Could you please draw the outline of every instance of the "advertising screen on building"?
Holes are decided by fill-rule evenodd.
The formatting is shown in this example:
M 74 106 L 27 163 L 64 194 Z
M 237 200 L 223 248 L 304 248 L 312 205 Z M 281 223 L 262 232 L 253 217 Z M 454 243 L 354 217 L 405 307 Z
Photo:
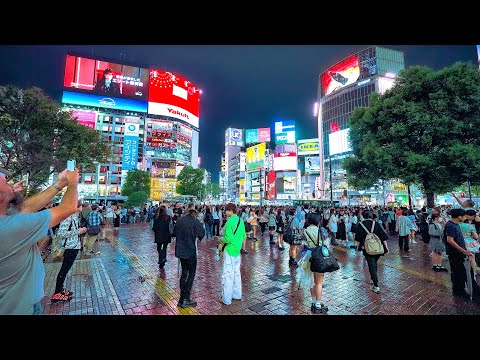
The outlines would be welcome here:
M 284 177 L 283 180 L 284 181 L 283 186 L 284 190 L 283 188 L 284 193 L 290 193 L 294 194 L 295 192 L 295 177 Z
M 305 173 L 308 174 L 319 174 L 320 172 L 320 160 L 319 156 L 306 156 L 305 159 Z
M 275 122 L 275 142 L 278 146 L 278 144 L 295 144 L 295 121 L 291 120 L 285 121 Z
M 276 188 L 275 190 L 276 174 L 274 171 L 270 171 L 269 173 L 268 171 L 268 182 L 267 180 L 268 188 L 267 190 L 268 194 L 268 198 L 272 200 L 273 199 L 275 199 L 275 194 Z
M 243 129 L 229 128 L 226 130 L 225 137 L 225 146 L 239 146 L 243 147 L 244 146 L 243 135 Z
M 96 120 L 97 116 L 97 112 L 93 111 L 77 110 L 72 111 L 71 120 L 75 120 L 80 124 L 90 128 L 95 129 Z
M 73 91 L 77 90 L 108 97 L 138 99 L 148 101 L 149 73 L 148 69 L 119 64 L 93 59 L 69 55 L 67 54 L 64 78 L 64 87 Z
M 246 143 L 248 144 L 253 143 L 257 143 L 258 141 L 258 129 L 246 129 L 245 131 Z
M 298 155 L 306 155 L 319 154 L 319 143 L 318 138 L 314 138 L 310 139 L 306 139 L 298 140 Z
M 138 112 L 147 112 L 147 101 L 142 101 L 104 96 L 82 93 L 77 92 L 63 91 L 62 102 L 69 104 L 82 105 L 106 108 L 108 109 L 123 110 Z
M 478 62 L 479 68 L 480 66 L 480 45 L 477 45 L 477 50 Z
M 297 157 L 295 152 L 287 152 L 285 153 L 278 153 L 274 154 L 274 170 L 277 171 L 296 170 L 297 168 Z
M 266 149 L 266 145 L 265 143 L 261 143 L 250 147 L 248 147 L 246 151 L 246 163 L 247 171 L 251 171 L 261 169 L 264 165 L 264 161 Z
M 329 69 L 321 76 L 322 90 L 322 95 L 325 96 L 340 88 L 347 86 L 354 83 L 359 79 L 360 73 L 359 60 L 357 55 L 353 55 L 335 65 Z
M 200 89 L 188 80 L 177 74 L 160 70 L 150 69 L 149 84 L 148 111 L 151 114 L 167 116 L 179 119 L 199 128 L 199 113 Z
M 122 164 L 122 171 L 127 171 L 133 169 L 137 169 L 138 157 L 138 139 L 139 135 L 140 119 L 135 119 L 125 118 L 125 123 L 123 143 Z
M 246 129 L 245 132 L 246 142 L 247 144 L 251 143 L 266 142 L 270 142 L 271 139 L 270 134 L 270 128 L 259 128 L 257 129 Z
M 346 152 L 351 151 L 352 149 L 349 143 L 348 138 L 349 128 L 342 130 L 329 134 L 329 153 L 331 157 L 331 155 L 340 154 Z

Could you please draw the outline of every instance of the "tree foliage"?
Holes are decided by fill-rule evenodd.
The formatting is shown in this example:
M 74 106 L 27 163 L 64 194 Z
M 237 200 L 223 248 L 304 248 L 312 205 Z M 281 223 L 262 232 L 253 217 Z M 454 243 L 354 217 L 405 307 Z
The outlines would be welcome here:
M 411 67 L 399 73 L 394 86 L 383 95 L 375 93 L 371 95 L 369 108 L 356 108 L 350 119 L 350 139 L 354 156 L 345 160 L 343 165 L 348 174 L 349 183 L 358 187 L 370 186 L 379 179 L 399 179 L 406 184 L 416 184 L 422 186 L 428 198 L 428 205 L 433 206 L 433 192 L 443 193 L 449 191 L 469 179 L 479 179 L 480 170 L 480 71 L 471 63 L 457 63 L 449 67 L 438 71 L 422 66 Z
M 142 191 L 138 191 L 131 193 L 128 197 L 127 201 L 125 203 L 126 206 L 139 206 L 143 204 L 147 201 L 149 196 L 146 192 Z
M 211 194 L 213 198 L 216 198 L 220 196 L 221 190 L 220 185 L 216 183 L 212 183 L 211 186 Z
M 45 183 L 53 172 L 59 172 L 66 168 L 67 159 L 75 159 L 77 164 L 92 166 L 94 161 L 105 162 L 110 156 L 111 152 L 102 140 L 100 132 L 91 129 L 71 120 L 71 112 L 61 111 L 60 105 L 54 101 L 38 88 L 21 89 L 13 86 L 0 87 L 0 165 L 12 171 L 14 176 L 18 177 L 29 172 L 29 187 L 34 189 Z
M 127 172 L 127 176 L 124 184 L 121 191 L 122 195 L 129 196 L 134 193 L 138 192 L 142 192 L 150 195 L 150 176 L 148 172 L 136 169 L 132 169 Z
M 204 188 L 202 182 L 204 178 L 205 170 L 201 168 L 194 168 L 190 166 L 185 166 L 181 171 L 177 178 L 178 184 L 176 188 L 176 192 L 181 195 L 187 195 L 198 196 L 202 192 Z

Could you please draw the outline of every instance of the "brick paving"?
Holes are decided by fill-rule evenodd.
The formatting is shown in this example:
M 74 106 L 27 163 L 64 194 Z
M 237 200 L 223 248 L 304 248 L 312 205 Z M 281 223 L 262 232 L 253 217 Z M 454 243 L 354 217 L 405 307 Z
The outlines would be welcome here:
M 248 254 L 242 255 L 242 299 L 227 306 L 220 302 L 221 287 L 220 283 L 221 263 L 214 260 L 215 240 L 203 240 L 199 242 L 199 252 L 196 276 L 191 296 L 199 303 L 196 308 L 183 309 L 176 307 L 179 297 L 179 264 L 174 255 L 174 242 L 168 247 L 166 267 L 162 270 L 158 270 L 158 256 L 152 233 L 147 224 L 124 225 L 119 229 L 105 229 L 105 240 L 97 241 L 96 248 L 102 253 L 94 256 L 87 256 L 80 253 L 66 279 L 66 287 L 75 293 L 71 302 L 51 304 L 50 300 L 61 263 L 48 256 L 45 262 L 46 274 L 45 289 L 46 295 L 42 301 L 44 314 L 53 315 L 270 315 L 310 315 L 310 289 L 299 288 L 295 278 L 295 270 L 288 268 L 288 246 L 282 253 L 275 244 L 270 246 L 268 236 L 256 242 L 247 240 Z M 399 254 L 397 236 L 388 240 L 391 253 L 379 259 L 378 268 L 380 295 L 370 291 L 367 265 L 364 256 L 352 249 L 335 246 L 333 251 L 342 268 L 334 273 L 326 274 L 322 300 L 329 308 L 328 315 L 461 315 L 480 314 L 480 304 L 455 298 L 451 294 L 450 273 L 435 273 L 431 268 L 428 245 L 420 241 L 416 244 L 411 244 L 411 253 Z M 448 259 L 442 264 L 449 269 Z

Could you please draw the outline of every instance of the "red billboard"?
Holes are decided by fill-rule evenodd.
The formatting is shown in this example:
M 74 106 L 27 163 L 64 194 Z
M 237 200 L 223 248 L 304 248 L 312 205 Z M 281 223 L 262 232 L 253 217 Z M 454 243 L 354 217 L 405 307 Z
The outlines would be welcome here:
M 360 71 L 359 60 L 357 55 L 353 55 L 342 61 L 326 71 L 323 74 L 321 78 L 322 88 L 322 96 L 328 95 L 334 91 L 345 86 L 355 83 L 359 79 L 360 75 Z
M 148 113 L 153 114 L 172 117 L 186 122 L 198 128 L 199 126 L 199 113 L 200 89 L 188 80 L 177 74 L 160 70 L 150 69 L 149 84 Z
M 138 67 L 130 66 L 76 56 L 67 55 L 64 78 L 64 87 L 70 90 L 74 89 L 83 92 L 106 96 L 144 100 L 148 100 L 148 69 Z
M 268 189 L 268 199 L 273 200 L 274 200 L 276 196 L 275 189 L 276 173 L 275 171 L 271 171 L 269 172 L 268 173 L 267 183 Z

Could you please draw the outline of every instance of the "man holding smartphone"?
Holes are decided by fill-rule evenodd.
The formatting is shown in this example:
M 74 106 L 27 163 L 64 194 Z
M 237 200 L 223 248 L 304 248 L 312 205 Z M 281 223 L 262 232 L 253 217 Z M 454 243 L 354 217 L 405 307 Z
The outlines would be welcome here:
M 9 184 L 10 173 L 4 169 L 0 169 L 0 232 L 2 236 L 0 243 L 0 254 L 4 254 L 0 259 L 0 314 L 39 314 L 43 313 L 40 302 L 44 295 L 43 285 L 44 287 L 45 269 L 37 243 L 44 237 L 48 230 L 76 212 L 77 208 L 79 175 L 77 168 L 73 171 L 66 171 L 64 177 L 59 177 L 55 183 L 40 193 L 26 199 L 17 205 L 18 213 L 7 215 L 7 211 L 17 198 L 17 194 L 23 191 L 23 184 L 20 182 L 13 185 Z M 68 186 L 60 204 L 56 207 L 39 211 L 47 205 L 65 186 Z

